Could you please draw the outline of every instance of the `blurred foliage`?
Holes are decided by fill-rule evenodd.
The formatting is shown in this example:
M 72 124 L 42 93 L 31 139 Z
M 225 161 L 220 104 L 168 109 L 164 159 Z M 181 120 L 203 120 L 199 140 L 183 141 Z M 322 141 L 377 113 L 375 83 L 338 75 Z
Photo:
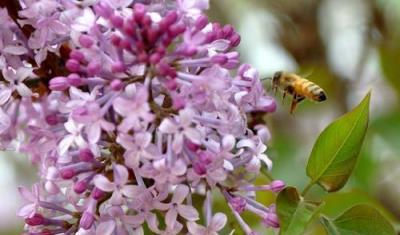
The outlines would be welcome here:
M 398 180 L 400 176 L 400 110 L 400 0 L 340 0 L 336 1 L 302 0 L 297 1 L 285 0 L 278 1 L 270 0 L 242 0 L 236 1 L 220 0 L 211 2 L 210 18 L 226 23 L 232 23 L 239 28 L 250 28 L 255 34 L 242 34 L 242 47 L 243 61 L 252 60 L 252 56 L 256 56 L 264 44 L 271 43 L 276 47 L 281 47 L 288 56 L 294 60 L 297 69 L 295 72 L 320 85 L 328 94 L 327 102 L 319 104 L 306 101 L 301 104 L 294 115 L 288 115 L 288 104 L 281 105 L 281 93 L 275 96 L 279 105 L 277 114 L 264 118 L 272 133 L 272 137 L 267 153 L 274 163 L 271 175 L 275 178 L 285 180 L 288 185 L 304 188 L 307 182 L 305 172 L 306 160 L 318 135 L 326 125 L 355 106 L 355 100 L 360 100 L 362 95 L 372 88 L 370 126 L 367 132 L 357 165 L 342 193 L 330 195 L 317 186 L 310 189 L 309 198 L 323 197 L 325 203 L 320 212 L 335 218 L 353 205 L 359 203 L 365 203 L 373 206 L 398 228 L 400 217 L 400 184 Z M 354 54 L 359 54 L 354 65 L 344 64 L 338 69 L 333 63 L 347 58 L 332 58 L 332 48 L 329 41 L 346 33 L 347 27 L 356 29 L 361 36 L 362 47 L 358 53 L 354 48 Z M 321 23 L 330 17 L 321 13 L 323 6 L 333 2 L 344 8 L 330 10 L 344 26 L 327 35 L 327 27 Z M 306 234 L 327 234 L 319 222 L 314 222 L 308 226 Z M 271 71 L 262 73 L 261 77 L 270 76 L 274 71 L 268 68 L 269 60 L 259 63 L 267 68 L 256 67 L 262 71 Z M 258 16 L 258 25 L 250 25 L 242 22 L 256 22 L 247 19 Z M 253 217 L 248 217 L 246 221 L 253 222 Z M 337 15 L 350 13 L 355 11 L 354 15 Z M 282 70 L 286 70 L 290 67 L 278 67 Z M 222 203 L 216 203 L 221 210 Z M 267 198 L 266 205 L 272 202 Z M 261 32 L 263 37 L 256 37 Z M 267 20 L 262 17 L 268 15 Z

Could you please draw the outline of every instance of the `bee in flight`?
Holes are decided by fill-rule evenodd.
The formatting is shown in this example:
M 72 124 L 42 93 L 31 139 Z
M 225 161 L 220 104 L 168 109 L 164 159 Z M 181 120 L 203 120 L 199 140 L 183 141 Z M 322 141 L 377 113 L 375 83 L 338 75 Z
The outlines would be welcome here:
M 279 87 L 283 92 L 283 100 L 288 93 L 293 96 L 292 102 L 291 104 L 290 113 L 293 113 L 295 111 L 297 104 L 307 98 L 314 101 L 321 102 L 327 99 L 326 95 L 323 89 L 314 83 L 293 73 L 289 73 L 281 71 L 277 71 L 274 75 L 272 79 L 272 89 L 276 92 Z

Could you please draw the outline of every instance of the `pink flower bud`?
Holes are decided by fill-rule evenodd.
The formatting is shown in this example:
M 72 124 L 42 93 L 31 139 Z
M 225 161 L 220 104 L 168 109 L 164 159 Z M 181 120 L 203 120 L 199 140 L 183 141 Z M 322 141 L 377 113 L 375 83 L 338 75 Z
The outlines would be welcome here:
M 112 14 L 113 13 L 113 9 L 105 2 L 104 1 L 100 1 L 94 8 L 96 13 L 97 14 L 105 18 L 109 18 Z
M 89 63 L 87 67 L 87 71 L 89 75 L 94 75 L 98 74 L 101 70 L 101 65 L 100 63 L 96 61 L 93 61 Z
M 74 73 L 73 73 L 69 75 L 68 75 L 67 79 L 69 84 L 76 87 L 82 85 L 82 79 L 78 74 Z
M 78 50 L 72 50 L 70 54 L 69 55 L 70 58 L 73 59 L 74 59 L 81 62 L 82 61 L 86 58 L 85 57 L 83 53 Z
M 122 28 L 124 24 L 124 21 L 122 17 L 117 15 L 112 15 L 110 19 L 111 22 L 114 27 L 118 28 Z
M 263 219 L 263 223 L 267 226 L 275 228 L 279 228 L 280 224 L 279 225 L 279 220 L 276 214 L 274 213 L 268 213 Z
M 205 174 L 207 173 L 207 169 L 205 164 L 199 161 L 193 163 L 193 169 L 196 174 L 200 175 L 200 176 Z
M 81 217 L 79 225 L 84 229 L 87 230 L 91 228 L 94 222 L 94 217 L 92 213 L 87 211 L 85 211 L 82 215 L 82 217 Z
M 62 169 L 60 172 L 61 177 L 64 179 L 69 179 L 73 178 L 76 174 L 74 170 L 70 168 L 64 168 L 66 169 Z
M 161 28 L 166 28 L 175 23 L 178 18 L 178 13 L 175 11 L 171 11 L 169 12 L 168 12 L 166 16 L 161 20 L 160 25 Z
M 78 61 L 74 59 L 69 59 L 66 63 L 66 68 L 71 72 L 78 72 L 80 69 L 80 65 L 79 61 Z
M 239 45 L 241 40 L 241 38 L 239 34 L 235 33 L 228 39 L 230 41 L 230 45 L 231 47 L 235 47 Z
M 32 226 L 36 226 L 44 224 L 45 220 L 45 218 L 41 215 L 37 213 L 36 212 L 33 216 L 25 219 L 25 223 Z
M 203 15 L 202 15 L 198 17 L 195 22 L 195 26 L 197 30 L 201 30 L 208 24 L 208 20 L 207 16 Z
M 81 161 L 88 162 L 92 162 L 94 159 L 95 158 L 91 150 L 87 148 L 84 148 L 79 150 L 79 157 Z
M 80 181 L 79 181 L 75 183 L 73 188 L 76 193 L 79 194 L 80 194 L 86 191 L 87 187 L 87 182 L 84 180 Z
M 94 43 L 93 39 L 89 36 L 85 34 L 81 34 L 79 37 L 79 42 L 81 45 L 82 46 L 86 48 L 91 48 Z
M 98 200 L 102 198 L 105 194 L 104 192 L 96 187 L 95 187 L 92 192 L 92 195 L 93 199 Z
M 168 30 L 168 35 L 173 38 L 174 38 L 180 34 L 181 34 L 186 31 L 186 27 L 185 25 L 181 23 L 176 23 L 178 24 L 171 25 Z
M 225 25 L 222 30 L 224 34 L 224 38 L 228 38 L 229 37 L 233 34 L 234 30 L 235 29 L 231 26 L 233 25 L 228 25 L 230 24 L 226 25 Z
M 55 77 L 50 80 L 49 84 L 49 88 L 54 91 L 63 91 L 69 88 L 70 84 L 69 86 L 68 79 L 66 77 L 58 76 L 60 77 Z
M 112 72 L 115 73 L 119 73 L 124 72 L 126 71 L 126 67 L 123 62 L 118 61 L 118 62 L 113 63 L 111 67 Z
M 121 80 L 117 79 L 116 79 L 112 81 L 110 85 L 111 87 L 114 91 L 118 91 L 122 89 L 124 84 L 123 83 Z
M 134 5 L 134 10 L 133 12 L 135 21 L 137 22 L 141 22 L 143 17 L 145 16 L 146 12 L 145 5 L 138 3 Z
M 112 34 L 111 37 L 111 43 L 115 46 L 119 47 L 122 40 L 121 37 L 115 34 Z
M 271 182 L 270 187 L 272 191 L 278 193 L 276 192 L 280 192 L 285 186 L 285 183 L 281 180 L 275 180 Z
M 228 57 L 224 54 L 216 54 L 218 55 L 214 55 L 211 59 L 211 61 L 212 63 L 222 65 L 228 62 Z
M 59 120 L 56 114 L 50 114 L 52 115 L 47 115 L 45 119 L 47 124 L 51 125 L 53 126 L 58 124 Z

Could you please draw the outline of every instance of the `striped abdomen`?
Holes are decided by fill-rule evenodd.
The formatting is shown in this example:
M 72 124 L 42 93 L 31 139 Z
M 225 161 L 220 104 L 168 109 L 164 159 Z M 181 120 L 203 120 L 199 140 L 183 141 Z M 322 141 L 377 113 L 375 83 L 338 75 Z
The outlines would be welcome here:
M 322 88 L 321 88 L 317 85 L 314 83 L 306 79 L 300 78 L 293 83 L 294 91 L 297 94 L 303 96 L 312 100 L 320 102 L 326 100 L 326 95 Z

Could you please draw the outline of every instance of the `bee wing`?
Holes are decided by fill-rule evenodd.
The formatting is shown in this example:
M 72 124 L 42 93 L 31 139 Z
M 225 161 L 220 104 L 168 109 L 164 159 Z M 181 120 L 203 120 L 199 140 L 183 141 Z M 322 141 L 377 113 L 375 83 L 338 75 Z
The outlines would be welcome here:
M 311 69 L 310 69 L 304 73 L 299 74 L 300 76 L 306 79 L 313 74 L 314 70 L 313 68 Z

